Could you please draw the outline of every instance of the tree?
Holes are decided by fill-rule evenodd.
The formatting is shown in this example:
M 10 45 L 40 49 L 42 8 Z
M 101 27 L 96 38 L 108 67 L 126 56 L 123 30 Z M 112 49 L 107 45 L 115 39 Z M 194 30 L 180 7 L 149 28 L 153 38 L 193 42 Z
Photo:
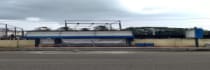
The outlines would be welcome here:
M 93 28 L 95 29 L 93 30 L 100 31 L 108 31 L 109 29 L 105 26 L 97 26 Z
M 48 27 L 42 26 L 44 27 L 39 27 L 34 30 L 36 31 L 50 31 L 52 30 Z

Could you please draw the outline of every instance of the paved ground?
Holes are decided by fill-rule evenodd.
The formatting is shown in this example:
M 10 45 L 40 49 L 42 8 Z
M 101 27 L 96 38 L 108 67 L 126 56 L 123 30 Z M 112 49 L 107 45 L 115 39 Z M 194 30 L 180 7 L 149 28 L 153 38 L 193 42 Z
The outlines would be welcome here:
M 36 48 L 32 47 L 34 48 L 30 47 L 32 48 L 0 48 L 0 51 L 76 51 L 74 50 L 83 51 L 174 51 L 178 52 L 179 50 L 179 52 L 184 51 L 189 51 L 187 52 L 192 51 L 210 51 L 210 47 L 202 47 L 198 48 L 194 47 L 179 47 L 181 48 L 175 47 L 42 47 Z
M 107 52 L 99 51 L 91 51 L 93 52 L 88 51 L 84 52 L 79 51 L 81 52 L 73 51 L 75 52 L 65 51 L 15 51 L 11 52 L 3 51 L 5 52 L 0 52 L 0 70 L 210 70 L 210 52 L 134 52 L 128 51 L 130 52 L 121 51 L 115 52 L 117 51 L 105 51 Z

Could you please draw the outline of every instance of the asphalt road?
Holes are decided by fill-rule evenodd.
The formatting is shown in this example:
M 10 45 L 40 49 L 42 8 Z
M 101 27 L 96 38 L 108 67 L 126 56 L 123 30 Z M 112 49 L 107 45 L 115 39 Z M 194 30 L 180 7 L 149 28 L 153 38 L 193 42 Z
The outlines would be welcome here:
M 210 70 L 210 52 L 138 52 L 114 51 L 110 51 L 102 52 L 104 51 L 84 52 L 80 52 L 74 51 L 76 52 L 64 51 L 15 51 L 11 52 L 7 51 L 9 52 L 0 52 L 0 70 Z

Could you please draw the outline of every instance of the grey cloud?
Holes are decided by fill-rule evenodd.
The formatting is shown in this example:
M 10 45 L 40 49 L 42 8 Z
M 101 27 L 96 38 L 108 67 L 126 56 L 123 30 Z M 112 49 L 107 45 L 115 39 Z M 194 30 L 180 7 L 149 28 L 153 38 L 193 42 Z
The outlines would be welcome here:
M 38 17 L 46 19 L 63 20 L 67 18 L 79 19 L 80 18 L 84 19 L 89 18 L 89 19 L 94 18 L 102 18 L 100 19 L 107 18 L 141 18 L 154 17 L 158 17 L 171 16 L 171 14 L 167 14 L 149 15 L 140 15 L 129 13 L 125 11 L 123 11 L 117 4 L 119 3 L 115 2 L 118 0 L 3 0 L 2 2 L 1 0 L 0 7 L 1 11 L 0 12 L 0 19 L 23 19 L 27 17 Z M 176 14 L 175 16 L 177 16 Z
M 184 23 L 189 23 L 189 24 L 185 26 L 189 26 L 192 22 L 186 22 L 182 20 L 186 20 L 196 17 L 192 15 L 193 14 L 178 12 L 174 11 L 174 12 L 158 14 L 141 14 L 131 13 L 127 11 L 123 10 L 123 8 L 118 5 L 117 0 L 1 0 L 0 3 L 0 20 L 5 19 L 9 21 L 10 20 L 15 20 L 17 21 L 6 22 L 9 24 L 15 25 L 19 24 L 19 26 L 25 28 L 25 29 L 30 28 L 32 28 L 29 26 L 33 26 L 37 25 L 38 26 L 47 25 L 51 23 L 54 24 L 58 23 L 62 23 L 64 19 L 88 19 L 86 20 L 93 19 L 106 19 L 104 20 L 111 19 L 121 19 L 124 23 L 125 26 L 145 26 L 149 25 L 153 26 L 177 26 L 181 27 L 180 25 Z M 51 22 L 35 22 L 37 23 L 24 21 L 26 17 L 37 17 L 46 20 Z M 158 8 L 156 8 L 146 8 L 143 10 L 154 10 Z M 29 24 L 31 25 L 26 26 L 24 25 Z
M 5 18 L 3 17 L 9 18 L 5 15 L 12 16 L 19 18 L 20 17 L 24 17 L 22 18 L 29 16 L 43 17 L 47 18 L 52 17 L 56 17 L 60 18 L 60 17 L 64 18 L 70 16 L 81 16 L 81 17 L 104 14 L 108 14 L 113 15 L 112 13 L 116 13 L 119 11 L 114 7 L 116 7 L 112 2 L 114 1 L 108 0 L 72 0 L 17 0 L 11 3 L 8 1 L 12 1 L 10 0 L 6 1 L 2 1 L 1 3 L 3 3 L 0 9 L 2 9 L 0 15 L 4 15 L 1 17 L 0 18 Z M 20 16 L 18 17 L 16 16 Z M 14 17 L 10 17 L 12 18 Z

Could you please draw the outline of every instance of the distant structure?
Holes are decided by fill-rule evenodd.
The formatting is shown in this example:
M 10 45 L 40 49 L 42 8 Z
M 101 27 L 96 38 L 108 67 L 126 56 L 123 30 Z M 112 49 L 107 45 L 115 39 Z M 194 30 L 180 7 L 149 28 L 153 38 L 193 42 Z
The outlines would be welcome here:
M 24 35 L 24 29 L 19 27 L 14 26 L 6 24 L 0 23 L 0 39 L 3 40 L 13 40 L 22 38 Z
M 65 26 L 61 28 L 59 29 L 61 30 L 49 31 L 29 31 L 25 34 L 24 38 L 31 40 L 35 40 L 36 42 L 36 46 L 38 47 L 42 46 L 55 47 L 61 46 L 59 47 L 92 47 L 124 47 L 131 46 L 131 41 L 132 41 L 134 37 L 131 31 L 122 31 L 121 21 L 117 20 L 65 20 Z M 64 28 L 64 32 L 63 30 Z
M 175 28 L 161 27 L 130 27 L 123 30 L 127 30 L 132 31 L 136 39 L 137 38 L 185 38 L 185 33 L 186 29 L 184 28 Z
M 105 31 L 110 30 L 108 31 L 117 30 L 122 30 L 122 25 L 120 20 L 65 20 L 65 27 L 67 32 L 68 30 L 68 28 L 75 30 L 81 30 L 85 28 L 85 29 L 94 30 L 101 31 Z

